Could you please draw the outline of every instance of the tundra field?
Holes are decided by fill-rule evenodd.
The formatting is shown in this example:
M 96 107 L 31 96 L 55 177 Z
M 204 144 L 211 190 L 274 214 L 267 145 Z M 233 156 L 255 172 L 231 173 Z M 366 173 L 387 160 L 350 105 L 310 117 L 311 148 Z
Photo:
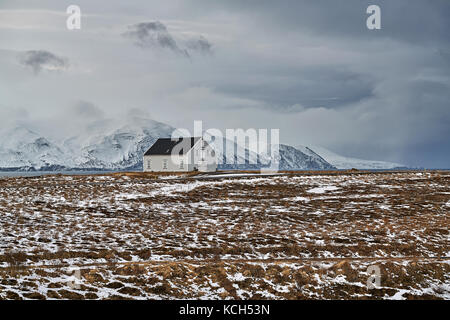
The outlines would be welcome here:
M 0 179 L 0 298 L 7 299 L 415 299 L 450 299 L 450 172 L 392 172 L 374 173 L 350 172 L 291 173 L 269 176 L 211 176 L 207 180 L 195 175 L 159 175 L 128 173 L 97 175 L 57 175 Z M 380 269 L 380 285 L 369 289 L 366 282 L 372 274 L 369 267 Z

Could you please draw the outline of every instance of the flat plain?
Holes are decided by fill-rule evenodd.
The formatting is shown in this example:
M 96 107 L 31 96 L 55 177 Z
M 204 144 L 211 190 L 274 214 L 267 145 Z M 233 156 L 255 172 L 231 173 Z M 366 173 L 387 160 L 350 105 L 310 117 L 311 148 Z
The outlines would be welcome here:
M 162 175 L 131 173 L 95 175 L 50 175 L 35 177 L 16 177 L 0 179 L 0 298 L 5 299 L 415 299 L 450 299 L 450 173 L 444 171 L 416 172 L 375 172 L 286 173 L 272 176 L 219 175 L 204 179 L 196 175 Z

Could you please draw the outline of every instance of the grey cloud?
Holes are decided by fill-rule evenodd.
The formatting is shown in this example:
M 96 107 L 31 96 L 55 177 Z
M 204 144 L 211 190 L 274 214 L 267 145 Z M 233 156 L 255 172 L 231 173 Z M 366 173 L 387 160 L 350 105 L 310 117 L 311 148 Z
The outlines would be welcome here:
M 439 49 L 438 51 L 438 55 L 449 65 L 450 65 L 450 50 Z
M 126 37 L 134 40 L 134 43 L 138 46 L 143 48 L 152 47 L 158 47 L 165 48 L 169 49 L 174 52 L 185 56 L 189 56 L 188 52 L 180 48 L 177 43 L 173 37 L 168 31 L 166 26 L 158 21 L 153 22 L 144 22 L 132 25 L 128 27 L 128 31 L 123 34 Z
M 88 119 L 95 119 L 102 118 L 104 115 L 104 111 L 97 106 L 90 102 L 82 100 L 81 100 L 77 102 L 72 106 L 71 111 L 72 115 L 83 118 Z
M 339 108 L 371 97 L 373 93 L 374 81 L 370 75 L 363 74 L 342 70 L 337 70 L 334 68 L 312 67 L 309 68 L 293 69 L 288 76 L 285 72 L 283 80 L 273 81 L 273 75 L 260 75 L 261 80 L 256 84 L 244 76 L 232 83 L 224 83 L 218 89 L 224 93 L 266 102 L 265 106 L 271 108 L 275 111 L 290 113 L 299 111 L 298 106 L 300 105 L 304 108 L 314 108 L 318 107 L 333 108 Z
M 12 108 L 5 106 L 2 103 L 0 106 L 0 122 L 2 126 L 20 125 L 22 122 L 30 120 L 29 119 L 29 111 L 24 108 L 20 107 Z
M 19 54 L 17 58 L 18 58 L 20 64 L 27 67 L 31 68 L 36 75 L 43 70 L 50 71 L 61 71 L 67 69 L 69 65 L 67 58 L 60 57 L 50 52 L 42 50 L 31 50 Z
M 409 42 L 437 43 L 448 40 L 448 31 L 450 27 L 450 2 L 446 0 L 433 0 L 429 1 L 417 0 L 394 0 L 348 0 L 342 1 L 320 0 L 286 0 L 275 2 L 271 0 L 251 0 L 247 1 L 233 0 L 216 2 L 205 0 L 200 0 L 203 7 L 212 11 L 228 12 L 230 14 L 251 15 L 250 20 L 259 24 L 264 22 L 266 29 L 272 28 L 282 30 L 289 29 L 296 32 L 309 32 L 332 35 L 348 38 L 365 37 L 389 38 Z M 381 7 L 382 29 L 375 31 L 367 30 L 366 25 L 367 16 L 366 12 L 367 6 L 376 4 Z
M 16 51 L 19 47 L 58 48 L 70 53 L 74 46 L 67 39 L 67 30 L 59 25 L 57 30 L 0 29 L 4 52 L 0 52 L 2 103 L 8 106 L 26 106 L 30 112 L 29 121 L 58 112 L 60 126 L 67 127 L 67 111 L 63 106 L 80 97 L 97 103 L 103 107 L 107 116 L 138 106 L 149 110 L 153 119 L 184 127 L 195 119 L 201 119 L 213 126 L 269 127 L 280 128 L 283 142 L 295 145 L 302 143 L 320 144 L 344 155 L 370 159 L 387 160 L 414 165 L 449 167 L 450 151 L 450 114 L 449 110 L 450 92 L 450 0 L 344 0 L 338 1 L 326 0 L 230 0 L 224 1 L 194 0 L 172 1 L 166 6 L 161 6 L 154 0 L 144 2 L 130 1 L 125 9 L 121 0 L 98 1 L 80 0 L 79 5 L 102 15 L 89 21 L 89 33 L 76 33 L 78 50 L 71 52 L 74 60 L 84 62 L 77 72 L 63 73 L 64 81 L 56 81 L 51 77 L 42 77 L 29 85 L 25 96 L 20 89 L 27 77 L 17 68 Z M 382 16 L 382 30 L 369 31 L 366 27 L 366 9 L 369 4 L 380 4 Z M 84 118 L 102 116 L 95 107 L 79 106 L 78 111 L 83 117 L 70 116 L 76 120 L 72 132 L 78 132 Z M 128 45 L 112 41 L 116 28 L 121 28 Z M 157 55 L 147 54 L 154 50 L 176 55 L 181 59 L 162 59 Z M 141 20 L 144 15 L 171 22 L 170 27 L 161 22 Z M 51 10 L 61 10 L 57 0 L 45 0 Z M 135 45 L 148 50 L 136 53 Z M 206 59 L 212 51 L 215 59 Z M 197 55 L 202 56 L 203 60 L 192 59 Z M 38 64 L 36 71 L 45 69 Z M 191 63 L 184 63 L 189 55 Z M 49 131 L 58 130 L 48 125 Z
M 448 109 L 448 101 L 450 101 L 450 85 L 441 82 L 425 80 L 397 81 L 397 79 L 389 79 L 377 85 L 371 98 L 342 112 L 343 117 L 348 120 L 347 126 L 353 126 L 358 134 L 346 141 L 340 141 L 338 147 L 344 154 L 375 159 L 380 158 L 379 154 L 395 154 L 404 163 L 414 166 L 420 166 L 426 163 L 430 167 L 440 168 L 448 167 L 448 160 L 450 156 L 450 151 L 446 137 L 450 135 L 450 113 Z
M 140 108 L 132 107 L 134 108 L 129 109 L 127 113 L 126 114 L 127 117 L 132 117 L 149 118 L 151 117 L 149 112 L 147 111 L 149 110 L 144 110 Z
M 199 38 L 193 39 L 189 39 L 186 43 L 187 47 L 191 50 L 197 51 L 204 54 L 211 54 L 212 52 L 212 45 L 205 37 L 201 36 Z
M 186 40 L 177 42 L 164 24 L 158 21 L 153 21 L 151 22 L 143 22 L 128 26 L 128 31 L 122 34 L 125 37 L 134 40 L 134 44 L 142 48 L 161 48 L 170 50 L 175 53 L 185 57 L 190 57 L 192 52 L 196 52 L 204 54 L 212 54 L 212 44 L 203 36 L 189 38 Z

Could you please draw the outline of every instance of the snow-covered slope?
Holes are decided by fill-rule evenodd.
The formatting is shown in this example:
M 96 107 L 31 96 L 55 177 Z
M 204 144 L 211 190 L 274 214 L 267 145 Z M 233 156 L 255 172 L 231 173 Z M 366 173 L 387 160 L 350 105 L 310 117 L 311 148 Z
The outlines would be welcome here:
M 270 158 L 263 154 L 259 154 L 244 147 L 239 145 L 233 141 L 223 138 L 223 139 L 210 143 L 213 148 L 214 148 L 219 165 L 218 166 L 219 169 L 258 169 L 265 165 L 270 165 Z
M 304 150 L 299 150 L 291 146 L 281 144 L 278 146 L 279 150 L 278 163 L 271 160 L 270 151 L 260 152 L 259 154 L 251 151 L 235 143 L 231 142 L 232 148 L 227 147 L 230 141 L 223 139 L 223 147 L 212 144 L 219 159 L 222 159 L 222 164 L 219 164 L 219 169 L 260 169 L 266 167 L 276 168 L 280 170 L 315 170 L 336 169 L 332 165 L 327 162 L 318 155 L 308 148 L 304 148 Z
M 160 137 L 170 137 L 175 129 L 168 125 L 150 119 L 134 118 L 129 118 L 117 128 L 114 121 L 103 123 L 92 123 L 85 128 L 80 128 L 80 133 L 76 136 L 61 140 L 57 143 L 53 142 L 45 137 L 24 127 L 19 127 L 3 132 L 0 138 L 0 170 L 66 170 L 71 169 L 94 170 L 140 170 L 142 166 L 142 160 L 144 152 Z M 216 148 L 218 159 L 222 160 L 219 169 L 258 169 L 270 166 L 270 158 L 266 155 L 253 152 L 232 142 L 232 148 Z M 286 145 L 279 145 L 279 170 L 333 169 L 334 167 L 308 148 L 297 149 Z
M 5 129 L 0 132 L 0 168 L 14 168 L 29 169 L 33 168 L 38 170 L 41 169 L 50 169 L 69 165 L 73 165 L 70 159 L 58 146 L 36 133 L 24 127 L 16 127 L 12 129 Z
M 370 160 L 365 160 L 354 158 L 342 156 L 322 147 L 314 146 L 314 147 L 309 148 L 313 150 L 328 162 L 334 166 L 339 169 L 353 169 L 351 168 L 360 169 L 385 169 L 404 168 L 405 165 L 390 162 Z M 298 146 L 297 149 L 301 150 L 307 147 L 303 146 Z
M 108 132 L 105 135 L 99 134 L 94 137 L 88 137 L 84 139 L 77 137 L 73 137 L 64 142 L 66 149 L 73 153 L 77 168 L 81 168 L 90 169 L 94 168 L 105 169 L 139 169 L 142 165 L 142 157 L 146 150 L 160 137 L 170 137 L 174 128 L 162 123 L 148 119 L 134 119 L 133 123 L 125 125 L 118 129 Z
M 320 170 L 335 169 L 335 167 L 310 149 L 306 147 L 300 149 L 290 146 L 281 144 L 279 148 L 280 156 L 281 160 L 280 161 L 279 168 L 282 170 Z

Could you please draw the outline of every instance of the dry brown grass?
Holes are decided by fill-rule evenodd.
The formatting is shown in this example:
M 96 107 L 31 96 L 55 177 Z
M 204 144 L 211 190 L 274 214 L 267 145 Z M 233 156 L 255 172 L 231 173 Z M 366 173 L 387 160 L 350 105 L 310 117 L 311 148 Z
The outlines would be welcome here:
M 448 254 L 450 217 L 448 208 L 450 179 L 449 173 L 433 172 L 419 176 L 414 173 L 390 173 L 376 174 L 358 171 L 338 172 L 330 171 L 300 178 L 304 173 L 292 173 L 288 176 L 268 178 L 263 182 L 252 183 L 252 178 L 229 179 L 229 183 L 203 182 L 185 191 L 170 191 L 172 187 L 190 184 L 195 180 L 156 179 L 159 175 L 143 173 L 123 173 L 88 176 L 76 175 L 68 177 L 59 175 L 42 178 L 12 178 L 1 180 L 0 211 L 4 246 L 0 254 L 1 269 L 0 297 L 9 299 L 40 298 L 37 285 L 47 289 L 46 297 L 61 299 L 134 298 L 138 296 L 173 298 L 197 298 L 206 297 L 263 299 L 268 298 L 381 298 L 394 295 L 401 288 L 409 290 L 403 297 L 416 298 L 423 292 L 423 298 L 441 297 L 447 294 L 442 284 L 449 282 Z M 77 291 L 60 282 L 51 281 L 66 273 L 65 268 L 73 264 L 82 266 L 82 290 Z M 369 291 L 363 285 L 367 278 L 366 267 L 374 263 L 380 264 L 383 275 L 383 288 Z M 324 185 L 336 185 L 339 190 L 313 195 L 307 190 Z M 102 296 L 102 288 L 109 288 L 113 293 Z M 378 259 L 382 257 L 401 256 L 405 259 Z M 236 274 L 242 274 L 243 280 L 232 280 Z M 169 191 L 149 196 L 161 188 Z M 12 289 L 19 288 L 23 294 L 16 295 Z M 426 294 L 420 288 L 432 288 Z

